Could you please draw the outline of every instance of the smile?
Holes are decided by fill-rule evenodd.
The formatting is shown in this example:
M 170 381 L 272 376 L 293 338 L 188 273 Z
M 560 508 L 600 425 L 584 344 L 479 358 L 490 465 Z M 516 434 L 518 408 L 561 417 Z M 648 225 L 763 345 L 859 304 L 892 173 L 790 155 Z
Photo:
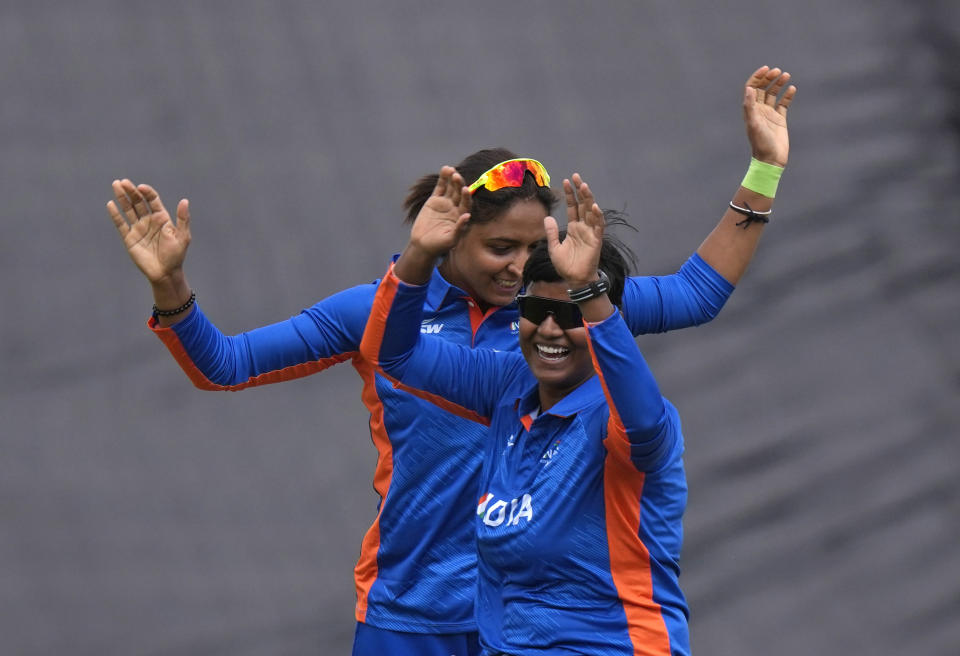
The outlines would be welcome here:
M 512 290 L 516 288 L 520 285 L 520 280 L 516 280 L 494 279 L 496 285 L 501 288 L 505 290 Z
M 537 353 L 541 359 L 553 362 L 565 359 L 570 353 L 570 349 L 566 347 L 552 345 L 536 344 Z

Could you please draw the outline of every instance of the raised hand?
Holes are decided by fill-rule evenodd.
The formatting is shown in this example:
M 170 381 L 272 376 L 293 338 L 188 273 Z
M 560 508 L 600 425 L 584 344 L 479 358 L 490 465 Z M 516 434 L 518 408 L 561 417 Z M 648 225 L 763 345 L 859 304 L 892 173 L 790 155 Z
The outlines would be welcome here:
M 789 72 L 763 65 L 753 73 L 745 84 L 743 99 L 743 115 L 752 155 L 755 159 L 782 167 L 786 166 L 789 150 L 789 143 L 787 125 L 787 111 L 797 92 L 796 86 L 790 85 L 783 90 L 791 77 Z
M 169 215 L 156 191 L 147 184 L 135 185 L 128 179 L 113 181 L 112 185 L 115 201 L 107 202 L 107 210 L 122 239 L 132 260 L 153 285 L 166 283 L 182 273 L 182 267 L 190 241 L 190 218 L 188 202 L 185 198 L 178 203 L 176 223 Z
M 411 229 L 410 244 L 427 256 L 438 257 L 443 255 L 456 245 L 470 216 L 471 194 L 465 189 L 463 178 L 452 166 L 444 166 L 440 171 L 437 183 L 431 195 L 418 214 Z
M 581 286 L 597 280 L 597 270 L 603 238 L 605 223 L 603 214 L 586 182 L 583 181 L 579 173 L 573 173 L 572 180 L 564 179 L 563 183 L 567 212 L 567 225 L 565 238 L 561 241 L 559 237 L 559 230 L 556 220 L 552 217 L 545 217 L 544 224 L 547 235 L 548 252 L 557 271 L 571 286 Z

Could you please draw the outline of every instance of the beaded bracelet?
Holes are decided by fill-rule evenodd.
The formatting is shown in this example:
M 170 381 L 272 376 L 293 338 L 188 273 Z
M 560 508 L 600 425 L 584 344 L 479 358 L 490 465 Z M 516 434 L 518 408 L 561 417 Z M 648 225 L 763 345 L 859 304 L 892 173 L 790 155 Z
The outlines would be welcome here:
M 166 317 L 177 315 L 191 308 L 195 304 L 196 298 L 196 292 L 192 290 L 189 300 L 179 307 L 171 310 L 160 310 L 155 303 L 152 309 L 154 315 Z

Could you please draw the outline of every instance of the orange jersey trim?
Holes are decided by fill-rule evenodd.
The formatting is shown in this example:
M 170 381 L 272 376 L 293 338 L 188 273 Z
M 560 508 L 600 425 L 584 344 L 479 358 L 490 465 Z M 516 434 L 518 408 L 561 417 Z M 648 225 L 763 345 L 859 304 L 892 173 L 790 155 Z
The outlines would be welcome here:
M 653 584 L 649 552 L 639 536 L 643 487 L 645 482 L 645 473 L 637 470 L 631 462 L 629 440 L 598 363 L 588 331 L 588 346 L 610 410 L 604 447 L 608 450 L 604 465 L 604 496 L 607 536 L 612 578 L 625 612 L 634 656 L 667 656 L 671 653 L 669 633 L 660 606 L 653 598 Z
M 176 361 L 197 388 L 212 391 L 237 391 L 256 386 L 286 381 L 307 376 L 321 371 L 334 365 L 352 358 L 356 353 L 350 352 L 295 365 L 272 371 L 250 378 L 243 383 L 231 385 L 222 385 L 212 382 L 200 371 L 186 351 L 175 331 L 169 327 L 158 327 L 155 318 L 151 317 L 147 322 L 148 326 L 166 346 Z
M 378 564 L 377 559 L 380 543 L 380 519 L 387 501 L 387 497 L 392 477 L 393 465 L 392 445 L 385 428 L 383 406 L 376 392 L 375 368 L 360 357 L 355 357 L 353 364 L 363 380 L 362 401 L 370 412 L 370 428 L 371 438 L 378 453 L 378 458 L 373 482 L 374 488 L 381 500 L 379 512 L 373 523 L 364 536 L 361 546 L 361 553 L 354 570 L 356 594 L 357 598 L 355 614 L 357 622 L 364 622 L 368 605 L 367 601 L 370 590 L 378 576 Z

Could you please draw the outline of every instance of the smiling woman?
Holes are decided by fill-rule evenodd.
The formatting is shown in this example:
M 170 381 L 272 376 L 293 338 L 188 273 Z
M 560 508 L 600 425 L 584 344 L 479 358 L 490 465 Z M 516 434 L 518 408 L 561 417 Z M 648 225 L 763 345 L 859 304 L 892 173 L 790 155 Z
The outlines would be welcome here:
M 486 314 L 490 309 L 511 304 L 519 291 L 524 263 L 536 243 L 544 237 L 543 220 L 551 211 L 557 199 L 549 187 L 550 177 L 541 163 L 529 158 L 518 158 L 509 149 L 497 148 L 477 151 L 466 158 L 455 167 L 461 178 L 473 180 L 471 217 L 465 235 L 443 258 L 438 267 L 439 272 L 452 284 L 466 292 L 477 303 L 480 314 Z M 430 197 L 438 181 L 437 174 L 423 177 L 412 189 L 405 203 L 408 221 L 412 222 Z
M 455 174 L 445 170 L 436 191 L 445 201 L 426 206 L 412 228 L 410 245 L 389 271 L 377 292 L 361 348 L 364 357 L 404 384 L 442 398 L 441 405 L 490 425 L 482 473 L 476 525 L 479 546 L 477 617 L 483 653 L 539 653 L 558 648 L 574 653 L 687 653 L 687 607 L 678 583 L 681 521 L 687 494 L 682 462 L 683 443 L 677 411 L 662 396 L 636 345 L 608 290 L 623 290 L 626 259 L 612 240 L 604 238 L 604 216 L 592 198 L 579 204 L 562 241 L 554 219 L 545 219 L 546 240 L 537 244 L 522 273 L 528 293 L 518 299 L 520 315 L 519 341 L 522 354 L 470 349 L 420 335 L 419 326 L 426 287 L 404 284 L 428 275 L 430 259 L 458 242 L 469 199 Z

